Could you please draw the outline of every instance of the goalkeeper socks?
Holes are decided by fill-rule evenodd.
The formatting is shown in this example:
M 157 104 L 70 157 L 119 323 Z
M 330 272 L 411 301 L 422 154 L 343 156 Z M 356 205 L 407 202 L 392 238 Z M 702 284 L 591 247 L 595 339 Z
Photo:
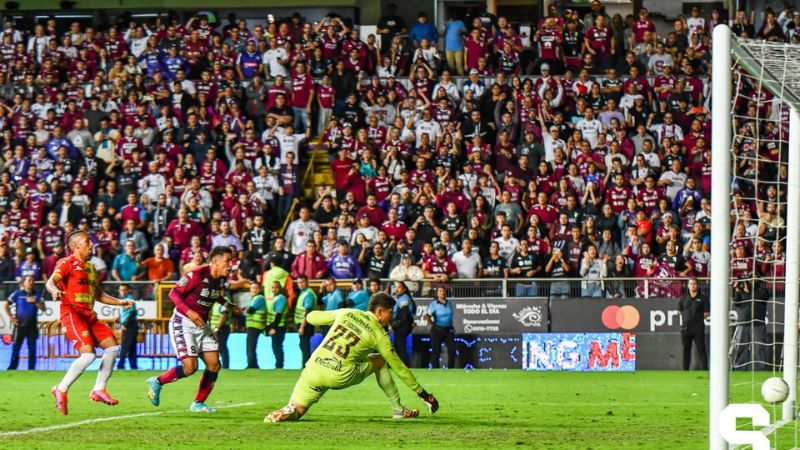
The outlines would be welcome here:
M 67 392 L 72 384 L 73 384 L 89 365 L 96 359 L 96 355 L 93 353 L 81 353 L 79 357 L 74 361 L 58 386 L 57 389 L 62 392 Z
M 105 389 L 108 380 L 112 374 L 116 359 L 120 350 L 119 344 L 105 349 L 101 361 L 100 367 L 97 376 L 95 385 L 93 391 L 101 390 Z
M 390 372 L 389 367 L 385 365 L 376 372 L 376 378 L 379 385 L 386 395 L 394 411 L 401 411 L 405 408 L 401 403 L 399 393 Z
M 180 364 L 172 368 L 171 368 L 163 373 L 158 377 L 158 381 L 161 385 L 171 383 L 187 376 L 185 374 L 182 366 Z
M 218 377 L 218 372 L 212 372 L 206 369 L 203 373 L 195 400 L 195 402 L 205 402 L 211 392 Z

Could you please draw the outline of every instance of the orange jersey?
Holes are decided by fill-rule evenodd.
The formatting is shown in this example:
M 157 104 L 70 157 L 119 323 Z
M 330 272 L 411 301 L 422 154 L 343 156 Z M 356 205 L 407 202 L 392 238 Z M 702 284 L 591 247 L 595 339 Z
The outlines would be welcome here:
M 97 271 L 91 263 L 87 262 L 82 262 L 76 256 L 72 255 L 61 259 L 56 264 L 54 272 L 60 274 L 62 279 L 58 286 L 64 293 L 61 300 L 61 310 L 63 316 L 66 306 L 73 310 L 92 311 L 97 294 L 98 284 L 98 280 Z

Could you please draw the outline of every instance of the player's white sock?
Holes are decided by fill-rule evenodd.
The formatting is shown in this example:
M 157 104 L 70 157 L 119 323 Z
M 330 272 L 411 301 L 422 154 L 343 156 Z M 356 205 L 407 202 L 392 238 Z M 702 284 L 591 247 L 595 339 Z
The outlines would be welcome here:
M 96 391 L 105 389 L 107 382 L 111 375 L 115 364 L 116 359 L 119 353 L 120 349 L 119 345 L 106 348 L 102 357 L 100 367 L 97 376 L 96 383 L 93 389 Z
M 376 378 L 379 385 L 386 395 L 394 411 L 403 410 L 403 406 L 400 399 L 399 393 L 395 384 L 389 368 L 385 365 L 376 372 Z
M 80 355 L 72 364 L 57 387 L 60 392 L 67 392 L 72 384 L 73 384 L 89 365 L 96 359 L 96 355 L 93 353 L 81 353 Z

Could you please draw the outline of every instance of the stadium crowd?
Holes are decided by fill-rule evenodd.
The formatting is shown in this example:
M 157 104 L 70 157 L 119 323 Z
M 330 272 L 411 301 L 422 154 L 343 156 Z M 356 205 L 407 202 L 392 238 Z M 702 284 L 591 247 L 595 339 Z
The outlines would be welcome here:
M 634 286 L 599 281 L 608 277 L 667 278 L 708 275 L 711 171 L 708 101 L 712 28 L 723 20 L 719 14 L 680 16 L 668 33 L 659 33 L 645 8 L 632 17 L 608 16 L 597 0 L 586 15 L 553 7 L 534 27 L 529 47 L 505 18 L 485 13 L 466 18 L 450 16 L 440 31 L 422 13 L 414 24 L 405 24 L 392 7 L 364 42 L 352 20 L 331 14 L 316 24 L 297 15 L 254 27 L 232 15 L 224 26 L 200 14 L 182 23 L 174 15 L 162 22 L 123 21 L 107 28 L 73 24 L 66 33 L 57 33 L 55 19 L 37 24 L 29 33 L 7 18 L 0 35 L 0 281 L 47 278 L 64 252 L 64 238 L 75 229 L 89 230 L 95 243 L 94 263 L 102 276 L 115 280 L 168 280 L 204 262 L 211 246 L 228 245 L 239 251 L 232 280 L 240 286 L 278 265 L 294 278 L 388 278 L 407 281 L 465 278 L 551 278 L 550 295 L 618 296 L 670 294 L 670 282 Z M 781 250 L 770 248 L 782 225 L 779 188 L 762 182 L 753 196 L 739 189 L 732 208 L 750 221 L 736 232 L 734 264 L 764 247 L 764 273 L 782 271 Z M 800 14 L 788 9 L 767 12 L 761 24 L 739 11 L 732 24 L 737 36 L 800 43 Z M 328 150 L 335 188 L 319 187 L 281 236 L 277 234 L 295 199 L 300 199 L 302 170 L 311 147 Z M 754 82 L 741 111 L 771 113 L 771 95 Z M 767 159 L 782 153 L 767 139 L 745 149 Z M 523 284 L 517 294 L 537 294 L 537 287 Z M 774 158 L 771 173 L 783 176 L 781 161 Z M 782 129 L 782 115 L 762 133 Z M 580 277 L 582 284 L 558 283 Z

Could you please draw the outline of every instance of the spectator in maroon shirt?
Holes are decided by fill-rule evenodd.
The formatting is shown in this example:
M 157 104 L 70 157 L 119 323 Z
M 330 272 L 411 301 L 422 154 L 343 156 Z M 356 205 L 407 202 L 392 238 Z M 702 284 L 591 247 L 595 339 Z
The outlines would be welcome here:
M 178 215 L 178 218 L 173 220 L 167 227 L 164 235 L 171 238 L 175 247 L 180 250 L 189 247 L 192 237 L 197 235 L 202 236 L 202 231 L 198 222 L 189 219 L 188 211 L 184 208 L 180 208 Z

